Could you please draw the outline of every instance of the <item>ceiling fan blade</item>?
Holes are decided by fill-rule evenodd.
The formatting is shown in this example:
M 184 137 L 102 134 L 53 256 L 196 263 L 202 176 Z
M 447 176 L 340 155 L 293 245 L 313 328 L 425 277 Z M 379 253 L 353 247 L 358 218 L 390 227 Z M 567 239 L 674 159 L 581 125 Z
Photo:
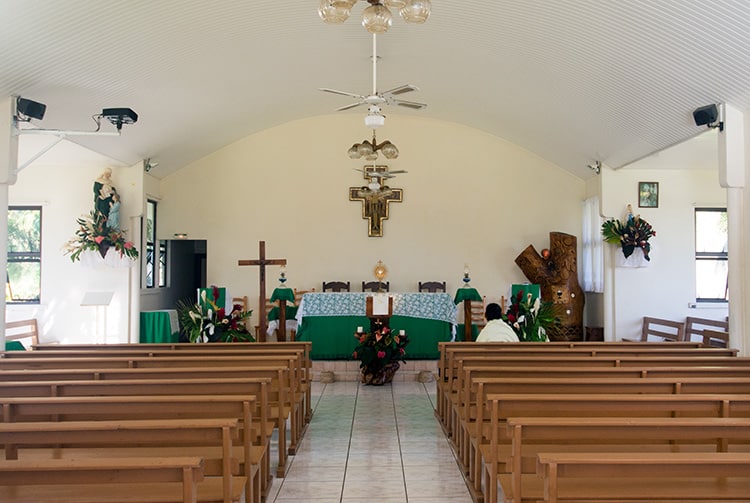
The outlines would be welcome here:
M 391 175 L 406 173 L 408 173 L 408 171 L 404 170 L 395 170 L 387 172 Z
M 319 88 L 320 91 L 341 95 L 357 98 L 363 100 L 365 99 L 365 96 L 358 94 L 327 88 Z
M 350 109 L 363 105 L 367 104 L 363 102 L 358 102 L 360 103 L 355 103 L 351 104 L 341 107 L 337 108 L 336 111 L 342 111 Z
M 384 96 L 387 95 L 397 96 L 408 92 L 419 91 L 419 87 L 409 84 L 405 84 L 384 92 L 379 94 Z
M 423 103 L 407 101 L 403 100 L 392 100 L 392 104 L 399 106 L 413 109 L 418 110 L 426 108 L 427 104 Z

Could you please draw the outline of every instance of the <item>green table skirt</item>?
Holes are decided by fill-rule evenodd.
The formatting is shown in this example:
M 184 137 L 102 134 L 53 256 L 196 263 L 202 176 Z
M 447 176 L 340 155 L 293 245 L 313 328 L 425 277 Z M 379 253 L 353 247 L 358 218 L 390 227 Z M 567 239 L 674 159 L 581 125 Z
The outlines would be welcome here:
M 465 324 L 458 324 L 456 330 L 456 341 L 465 341 Z M 480 332 L 477 326 L 472 324 L 471 327 L 472 341 L 476 341 L 476 339 Z
M 140 312 L 140 332 L 139 343 L 174 343 L 179 342 L 179 332 L 172 333 L 170 319 L 168 312 L 163 311 Z
M 352 353 L 358 342 L 354 335 L 358 327 L 362 326 L 364 331 L 369 331 L 370 327 L 369 319 L 364 316 L 340 316 L 336 317 L 305 317 L 296 335 L 296 341 L 312 341 L 311 360 L 352 360 Z M 439 359 L 437 343 L 451 340 L 451 324 L 442 321 L 430 320 L 399 316 L 393 316 L 390 320 L 390 328 L 394 331 L 405 330 L 409 338 L 409 344 L 406 349 L 405 359 Z

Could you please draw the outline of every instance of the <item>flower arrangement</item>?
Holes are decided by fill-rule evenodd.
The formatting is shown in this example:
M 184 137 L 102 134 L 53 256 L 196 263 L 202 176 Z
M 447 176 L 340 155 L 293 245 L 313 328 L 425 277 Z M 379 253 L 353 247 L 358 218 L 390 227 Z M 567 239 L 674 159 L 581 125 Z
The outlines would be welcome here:
M 644 259 L 650 261 L 649 255 L 651 246 L 648 240 L 657 235 L 652 226 L 638 215 L 633 215 L 632 206 L 628 204 L 628 213 L 625 222 L 615 219 L 608 220 L 602 224 L 602 234 L 605 242 L 621 245 L 624 256 L 627 258 L 632 255 L 636 248 L 640 248 L 643 252 Z
M 235 304 L 231 312 L 227 314 L 225 308 L 219 308 L 213 300 L 207 298 L 205 290 L 202 290 L 200 303 L 192 303 L 183 300 L 177 301 L 178 317 L 182 334 L 191 342 L 255 342 L 254 338 L 247 329 L 244 321 L 251 316 L 252 311 L 242 311 L 241 305 Z M 219 299 L 219 291 L 218 287 L 213 287 L 213 299 Z
M 553 332 L 561 323 L 557 311 L 556 305 L 552 302 L 542 302 L 538 297 L 534 300 L 531 293 L 526 293 L 525 298 L 522 290 L 511 297 L 511 304 L 502 318 L 514 331 L 521 342 L 540 342 L 549 341 L 548 332 Z
M 114 247 L 121 257 L 125 256 L 134 261 L 138 258 L 138 252 L 133 243 L 125 239 L 125 231 L 107 226 L 107 219 L 101 212 L 91 211 L 89 215 L 82 216 L 76 220 L 79 227 L 74 238 L 68 241 L 64 248 L 66 254 L 70 254 L 70 258 L 74 262 L 81 259 L 81 254 L 85 251 L 95 251 L 100 253 L 103 259 L 110 247 Z
M 370 333 L 358 332 L 353 335 L 359 342 L 351 356 L 356 360 L 360 360 L 363 382 L 374 384 L 382 384 L 387 381 L 400 366 L 399 362 L 403 360 L 409 340 L 404 330 L 395 335 L 390 328 L 379 323 L 375 322 L 376 329 Z

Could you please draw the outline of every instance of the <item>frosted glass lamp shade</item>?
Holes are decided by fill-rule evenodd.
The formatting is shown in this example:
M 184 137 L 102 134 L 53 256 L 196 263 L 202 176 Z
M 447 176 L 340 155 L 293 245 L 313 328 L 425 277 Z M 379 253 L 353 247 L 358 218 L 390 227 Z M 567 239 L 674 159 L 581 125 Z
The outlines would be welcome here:
M 320 0 L 318 12 L 324 22 L 332 24 L 340 24 L 345 22 L 349 17 L 351 12 L 351 8 L 356 1 L 344 0 Z
M 375 34 L 381 34 L 386 32 L 390 27 L 392 23 L 392 16 L 390 11 L 384 6 L 380 4 L 374 4 L 376 5 L 371 5 L 364 10 L 362 20 L 362 25 L 366 28 L 368 32 Z
M 399 151 L 397 147 L 389 141 L 385 141 L 380 150 L 387 159 L 394 159 L 398 157 Z
M 358 150 L 359 144 L 354 144 L 348 151 L 348 156 L 352 159 L 359 159 L 361 156 Z
M 363 157 L 367 157 L 373 154 L 374 152 L 373 146 L 367 141 L 365 141 L 358 146 L 358 151 L 359 155 Z
M 408 1 L 404 0 L 384 0 L 384 5 L 390 9 L 392 9 L 395 11 L 399 11 L 405 7 Z
M 400 14 L 405 21 L 414 24 L 423 24 L 428 18 L 431 11 L 431 0 L 406 0 L 406 5 L 400 10 Z

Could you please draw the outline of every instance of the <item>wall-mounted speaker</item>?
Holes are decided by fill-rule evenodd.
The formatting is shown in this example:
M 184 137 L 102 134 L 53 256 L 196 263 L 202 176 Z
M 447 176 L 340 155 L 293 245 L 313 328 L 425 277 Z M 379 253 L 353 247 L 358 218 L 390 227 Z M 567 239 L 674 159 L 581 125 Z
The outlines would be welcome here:
M 40 120 L 43 119 L 46 109 L 46 105 L 44 104 L 20 97 L 19 97 L 17 101 L 17 107 L 16 105 L 17 112 L 27 117 Z
M 693 115 L 696 126 L 710 125 L 716 122 L 718 118 L 718 109 L 715 104 L 712 104 L 701 107 L 694 110 Z

